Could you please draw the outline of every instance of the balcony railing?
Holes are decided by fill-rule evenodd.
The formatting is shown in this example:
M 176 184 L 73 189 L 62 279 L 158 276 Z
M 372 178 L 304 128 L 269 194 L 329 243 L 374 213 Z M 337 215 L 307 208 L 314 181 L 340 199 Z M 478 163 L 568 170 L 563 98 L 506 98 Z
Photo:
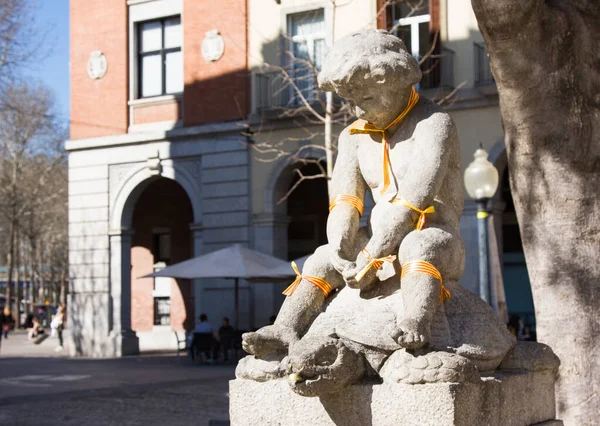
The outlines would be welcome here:
M 283 73 L 279 70 L 274 70 L 254 74 L 255 82 L 255 104 L 257 113 L 268 111 L 282 111 L 294 109 L 302 110 L 303 104 L 301 98 L 290 82 L 286 80 Z M 443 48 L 440 54 L 434 54 L 427 58 L 421 66 L 423 77 L 420 83 L 420 89 L 427 90 L 432 89 L 445 89 L 441 92 L 452 90 L 454 86 L 454 51 Z M 317 84 L 314 74 L 305 74 L 293 80 L 309 103 L 319 110 L 320 104 L 324 102 L 324 94 L 316 88 Z M 341 103 L 341 99 L 334 94 L 334 102 L 338 107 Z M 439 90 L 436 90 L 436 94 L 429 93 L 433 96 L 439 95 Z
M 493 84 L 495 81 L 491 71 L 490 65 L 489 58 L 486 45 L 482 42 L 474 42 L 474 82 L 476 86 L 483 85 Z
M 280 110 L 301 108 L 303 105 L 302 96 L 312 105 L 320 103 L 319 96 L 325 96 L 317 88 L 316 78 L 312 75 L 305 74 L 294 78 L 294 82 L 300 91 L 301 96 L 280 70 L 274 70 L 255 74 L 255 85 L 256 107 L 258 112 L 270 109 L 276 109 Z

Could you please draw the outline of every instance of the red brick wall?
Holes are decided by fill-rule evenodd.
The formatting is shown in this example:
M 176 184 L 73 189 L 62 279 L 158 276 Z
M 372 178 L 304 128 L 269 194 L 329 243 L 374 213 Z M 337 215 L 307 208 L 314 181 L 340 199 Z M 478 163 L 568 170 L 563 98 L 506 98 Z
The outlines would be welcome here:
M 168 102 L 162 103 L 155 105 L 139 105 L 134 107 L 134 113 L 133 124 L 141 124 L 164 121 L 175 121 L 181 119 L 181 103 L 178 101 L 170 101 Z
M 153 326 L 153 317 L 154 303 L 152 294 L 153 290 L 154 282 L 153 278 L 138 278 L 144 275 L 153 272 L 153 255 L 149 247 L 145 247 L 141 245 L 134 245 L 131 250 L 131 262 L 132 266 L 131 273 L 131 284 L 132 288 L 131 295 L 131 311 L 132 330 L 137 331 L 152 330 Z M 141 244 L 137 240 L 136 244 Z
M 132 329 L 136 331 L 152 330 L 154 317 L 153 290 L 153 279 L 139 279 L 138 277 L 153 272 L 153 264 L 157 262 L 152 252 L 153 228 L 169 228 L 171 232 L 171 264 L 192 258 L 192 242 L 189 224 L 193 222 L 193 214 L 191 204 L 184 190 L 175 182 L 166 178 L 161 178 L 150 184 L 141 194 L 135 206 L 133 216 L 133 227 L 135 232 L 133 236 L 131 255 L 132 269 L 132 303 L 131 307 Z M 172 280 L 171 291 L 171 327 L 176 330 L 188 329 L 192 327 L 194 322 L 193 294 L 190 280 Z
M 77 139 L 126 133 L 128 125 L 127 100 L 128 93 L 127 26 L 127 8 L 125 0 L 70 0 L 70 41 L 71 107 L 71 139 Z M 102 79 L 92 80 L 87 73 L 87 65 L 91 51 L 101 50 L 107 58 L 107 72 Z
M 204 123 L 245 119 L 248 112 L 248 94 L 247 13 L 246 0 L 226 0 L 212 1 L 184 0 L 183 22 L 184 28 L 184 50 L 185 54 L 184 73 L 185 88 L 184 93 L 184 126 L 195 125 Z M 215 62 L 207 63 L 201 54 L 201 46 L 206 32 L 217 28 L 225 41 L 225 51 L 221 59 Z

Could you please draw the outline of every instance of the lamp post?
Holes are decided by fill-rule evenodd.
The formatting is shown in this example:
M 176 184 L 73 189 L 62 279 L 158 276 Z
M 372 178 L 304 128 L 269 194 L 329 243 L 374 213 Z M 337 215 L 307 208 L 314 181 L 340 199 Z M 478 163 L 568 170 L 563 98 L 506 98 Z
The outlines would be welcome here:
M 478 230 L 479 254 L 479 285 L 481 298 L 489 304 L 491 301 L 490 297 L 489 274 L 488 241 L 488 228 L 487 224 L 489 213 L 487 209 L 487 203 L 490 198 L 494 196 L 498 186 L 499 178 L 498 172 L 492 163 L 487 160 L 488 154 L 480 144 L 480 148 L 475 151 L 474 156 L 474 161 L 470 163 L 465 171 L 464 178 L 465 187 L 469 196 L 476 201 L 478 208 L 477 214 Z

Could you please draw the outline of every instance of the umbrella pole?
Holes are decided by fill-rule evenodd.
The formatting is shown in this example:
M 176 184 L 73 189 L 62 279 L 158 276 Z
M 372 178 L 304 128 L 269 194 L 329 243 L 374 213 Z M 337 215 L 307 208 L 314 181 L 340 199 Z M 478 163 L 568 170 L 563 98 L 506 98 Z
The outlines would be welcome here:
M 235 278 L 234 302 L 235 306 L 235 329 L 238 330 L 239 312 L 239 278 Z

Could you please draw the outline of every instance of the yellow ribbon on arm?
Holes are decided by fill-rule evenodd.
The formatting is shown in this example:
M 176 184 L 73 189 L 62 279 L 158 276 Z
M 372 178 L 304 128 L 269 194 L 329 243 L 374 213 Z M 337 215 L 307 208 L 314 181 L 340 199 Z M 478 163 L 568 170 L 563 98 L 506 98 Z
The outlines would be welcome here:
M 429 262 L 421 260 L 406 262 L 402 267 L 401 280 L 409 273 L 424 273 L 432 276 L 440 281 L 440 303 L 442 303 L 451 296 L 451 293 L 443 286 L 442 277 L 440 273 L 437 268 Z
M 397 118 L 395 119 L 383 129 L 378 129 L 371 124 L 364 120 L 357 120 L 350 127 L 349 132 L 351 135 L 356 134 L 381 134 L 382 139 L 383 169 L 383 185 L 380 191 L 381 195 L 385 193 L 389 187 L 391 182 L 390 175 L 391 166 L 389 156 L 389 145 L 387 141 L 386 134 L 387 130 L 400 122 L 409 113 L 419 100 L 419 94 L 413 85 L 409 100 L 405 108 Z
M 436 213 L 435 212 L 434 206 L 430 206 L 423 210 L 418 208 L 409 202 L 403 199 L 395 198 L 392 202 L 392 204 L 399 204 L 407 207 L 419 213 L 420 215 L 415 229 L 419 231 L 423 229 L 425 222 L 426 218 L 426 214 Z
M 330 213 L 335 206 L 341 203 L 349 204 L 357 209 L 359 213 L 359 216 L 362 216 L 364 209 L 364 205 L 362 201 L 356 196 L 347 194 L 342 194 L 335 197 L 331 202 L 329 208 Z
M 292 260 L 291 265 L 293 269 L 296 274 L 296 278 L 291 285 L 284 290 L 282 294 L 287 296 L 291 296 L 295 291 L 303 279 L 307 281 L 321 290 L 326 298 L 333 290 L 330 284 L 323 279 L 319 277 L 313 276 L 305 276 L 301 275 L 298 268 L 296 264 Z
M 364 249 L 360 252 L 364 255 L 370 260 L 368 264 L 355 276 L 356 281 L 360 281 L 365 275 L 372 267 L 378 270 L 382 267 L 384 262 L 393 263 L 397 256 L 391 255 L 381 258 L 374 258 L 370 255 L 366 249 Z

